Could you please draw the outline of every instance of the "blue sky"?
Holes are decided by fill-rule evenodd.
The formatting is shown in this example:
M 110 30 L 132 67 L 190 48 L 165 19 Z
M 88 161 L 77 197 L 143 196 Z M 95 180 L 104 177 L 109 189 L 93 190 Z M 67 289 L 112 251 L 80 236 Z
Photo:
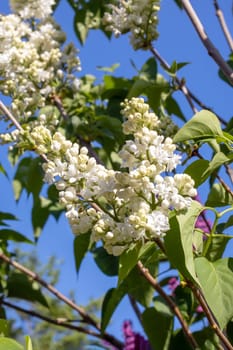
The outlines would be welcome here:
M 232 96 L 231 88 L 226 84 L 218 79 L 217 72 L 218 68 L 203 47 L 184 11 L 180 11 L 172 0 L 163 0 L 161 5 L 159 29 L 160 37 L 154 46 L 170 64 L 175 60 L 179 62 L 190 62 L 190 64 L 181 70 L 180 77 L 184 76 L 190 89 L 206 104 L 210 106 L 227 121 L 232 115 L 232 104 L 230 103 Z M 43 261 L 47 261 L 50 255 L 55 255 L 63 261 L 61 279 L 59 287 L 65 294 L 71 289 L 75 290 L 78 303 L 84 304 L 92 297 L 99 297 L 111 287 L 115 286 L 115 278 L 106 278 L 95 266 L 89 255 L 85 260 L 78 277 L 75 272 L 73 256 L 73 236 L 64 217 L 57 224 L 53 219 L 49 220 L 37 245 L 39 255 Z M 117 75 L 130 77 L 136 74 L 130 62 L 131 58 L 139 69 L 151 54 L 146 52 L 135 52 L 130 48 L 128 37 L 124 36 L 119 39 L 114 39 L 110 42 L 101 32 L 91 32 L 84 47 L 81 47 L 73 32 L 72 24 L 73 20 L 73 13 L 66 0 L 62 0 L 55 16 L 58 22 L 66 33 L 68 41 L 72 41 L 80 50 L 80 55 L 82 66 L 82 74 L 92 74 L 101 77 L 101 73 L 95 67 L 100 66 L 110 66 L 115 63 L 120 63 L 120 67 L 116 71 Z M 32 239 L 32 228 L 30 222 L 30 206 L 31 200 L 24 196 L 16 207 L 10 182 L 1 175 L 0 204 L 0 211 L 13 211 L 21 220 L 13 226 Z M 219 28 L 211 0 L 204 1 L 193 1 L 194 6 L 205 26 L 207 33 L 227 60 L 229 49 Z M 115 334 L 120 335 L 122 320 L 126 318 L 135 318 L 125 300 L 115 314 L 110 328 Z M 181 104 L 183 111 L 189 119 L 193 114 L 181 93 L 177 92 L 176 97 Z M 226 0 L 221 3 L 228 23 L 232 25 L 231 1 Z M 4 13 L 8 10 L 7 6 L 8 0 L 2 0 L 0 4 L 0 13 Z M 7 164 L 5 147 L 0 152 L 0 162 Z M 135 326 L 138 327 L 136 319 Z

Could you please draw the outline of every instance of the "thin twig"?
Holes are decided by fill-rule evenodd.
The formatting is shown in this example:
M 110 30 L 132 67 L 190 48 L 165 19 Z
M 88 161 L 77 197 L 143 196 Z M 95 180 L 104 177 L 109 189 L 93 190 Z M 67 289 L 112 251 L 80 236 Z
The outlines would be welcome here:
M 207 50 L 208 53 L 213 59 L 217 64 L 223 73 L 232 85 L 233 85 L 233 71 L 221 55 L 220 53 L 214 45 L 207 35 L 201 22 L 199 18 L 193 8 L 189 0 L 181 0 L 182 5 L 187 14 L 191 21 L 195 29 L 203 44 Z
M 68 305 L 74 310 L 77 311 L 86 323 L 90 324 L 99 330 L 99 326 L 97 325 L 96 321 L 92 319 L 89 315 L 87 315 L 83 308 L 80 307 L 60 292 L 54 287 L 50 284 L 48 283 L 40 277 L 35 273 L 22 265 L 19 263 L 11 259 L 3 253 L 0 253 L 0 259 L 4 261 L 15 268 L 28 276 L 32 279 L 36 281 L 45 288 L 58 298 Z
M 176 84 L 177 82 L 178 87 L 183 93 L 187 100 L 191 108 L 194 113 L 198 112 L 192 101 L 192 99 L 186 86 L 177 76 L 174 77 Z M 150 46 L 150 50 L 151 52 L 160 63 L 164 69 L 168 70 L 170 69 L 170 65 L 165 61 L 156 49 L 152 46 Z
M 174 79 L 179 89 L 184 95 L 188 102 L 191 108 L 194 113 L 198 112 L 192 101 L 192 100 L 202 108 L 210 111 L 214 113 L 218 118 L 222 124 L 226 126 L 227 122 L 218 115 L 213 109 L 202 102 L 187 86 L 183 81 L 176 76 L 175 77 Z M 160 63 L 163 68 L 167 70 L 169 70 L 171 67 L 167 62 L 154 47 L 151 46 L 150 49 L 151 52 L 154 56 Z
M 69 329 L 73 330 L 98 337 L 100 333 L 97 333 L 79 326 L 76 326 L 72 324 L 67 322 L 61 318 L 58 318 L 54 319 L 50 317 L 41 314 L 33 310 L 28 310 L 17 305 L 11 303 L 3 299 L 0 299 L 0 304 L 3 305 L 7 306 L 18 311 L 33 317 L 35 317 L 45 321 L 49 323 Z
M 192 282 L 188 282 L 188 286 L 190 287 L 193 292 L 193 293 L 200 304 L 208 320 L 211 327 L 218 336 L 219 338 L 222 342 L 225 347 L 225 350 L 233 350 L 233 347 L 229 341 L 221 330 L 210 310 L 210 309 L 201 291 L 195 286 L 194 286 Z
M 188 326 L 181 313 L 178 307 L 175 303 L 165 292 L 162 288 L 153 277 L 150 273 L 147 268 L 146 269 L 140 260 L 137 264 L 138 268 L 140 272 L 150 284 L 159 294 L 166 302 L 171 310 L 175 315 L 178 319 L 180 323 L 184 333 L 185 334 L 188 341 L 193 349 L 199 348 L 198 347 L 198 345 L 196 341 L 188 327 Z
M 214 0 L 214 6 L 216 11 L 216 15 L 218 19 L 224 35 L 231 51 L 233 51 L 233 41 L 232 37 L 225 20 L 222 10 L 220 8 L 217 0 Z
M 135 299 L 130 295 L 128 295 L 130 303 L 140 323 L 142 323 L 142 318 L 140 310 Z
M 85 328 L 68 323 L 67 321 L 62 318 L 58 318 L 54 319 L 50 317 L 41 314 L 33 310 L 28 310 L 17 305 L 11 303 L 3 299 L 0 299 L 0 304 L 7 306 L 12 309 L 16 310 L 20 312 L 28 315 L 45 321 L 56 326 L 57 326 L 72 330 L 92 336 L 98 338 L 102 340 L 103 339 L 107 341 L 116 347 L 120 350 L 122 350 L 123 346 L 123 343 L 118 340 L 114 337 L 108 334 L 101 334 Z
M 92 326 L 99 331 L 100 331 L 100 327 L 94 319 L 85 312 L 85 310 L 76 304 L 70 299 L 60 292 L 54 287 L 50 284 L 45 281 L 41 278 L 35 273 L 22 265 L 19 263 L 11 259 L 3 253 L 0 253 L 0 259 L 7 263 L 28 276 L 35 281 L 36 281 L 59 299 L 61 300 L 68 305 L 74 310 L 78 312 L 82 318 L 82 322 L 84 322 Z M 102 334 L 102 338 L 113 344 L 113 343 L 121 349 L 122 347 L 122 343 L 117 340 L 119 339 L 117 339 L 111 335 L 106 332 Z
M 23 129 L 16 119 L 8 109 L 2 101 L 0 101 L 0 109 L 7 117 L 16 127 L 18 130 L 23 131 Z
M 233 170 L 229 165 L 225 165 L 226 172 L 230 179 L 233 184 Z
M 18 130 L 22 132 L 23 130 L 23 129 L 19 123 L 13 115 L 1 100 L 0 101 L 0 109 L 5 115 L 15 126 Z M 46 162 L 48 162 L 48 160 L 45 154 L 40 154 L 41 159 L 42 159 Z

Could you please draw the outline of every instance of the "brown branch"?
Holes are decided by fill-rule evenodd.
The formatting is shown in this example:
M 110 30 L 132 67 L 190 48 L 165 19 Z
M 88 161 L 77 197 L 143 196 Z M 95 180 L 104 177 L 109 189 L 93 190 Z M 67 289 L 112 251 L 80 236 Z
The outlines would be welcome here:
M 69 323 L 61 318 L 58 318 L 54 319 L 41 314 L 33 310 L 28 310 L 21 307 L 17 305 L 11 303 L 3 299 L 0 299 L 0 304 L 4 305 L 23 313 L 33 317 L 35 317 L 45 321 L 49 323 L 69 329 L 73 330 L 98 337 L 99 333 L 94 332 L 85 328 L 73 325 L 74 324 Z
M 233 41 L 232 37 L 225 20 L 222 10 L 220 8 L 217 0 L 214 0 L 214 6 L 216 11 L 216 15 L 218 19 L 224 35 L 231 51 L 233 51 Z
M 193 283 L 189 281 L 187 284 L 191 289 L 196 298 L 201 306 L 208 320 L 211 327 L 217 335 L 221 341 L 224 346 L 225 346 L 225 350 L 233 350 L 233 347 L 229 341 L 221 330 L 218 324 L 215 320 L 215 318 L 212 313 L 202 293 L 197 287 L 193 285 Z
M 1 100 L 0 101 L 0 109 L 5 115 L 10 121 L 11 119 L 11 121 L 19 131 L 23 131 L 23 129 L 19 123 L 13 115 Z M 46 162 L 48 162 L 48 160 L 45 154 L 40 154 L 40 157 Z
M 23 129 L 16 119 L 13 115 L 8 109 L 2 101 L 0 101 L 0 110 L 6 115 L 9 120 L 11 120 L 14 125 L 15 125 L 18 130 L 23 131 Z
M 71 307 L 71 308 L 79 313 L 83 320 L 85 322 L 93 326 L 97 329 L 99 330 L 99 327 L 95 321 L 88 315 L 86 313 L 83 308 L 80 307 L 60 292 L 54 287 L 50 284 L 45 281 L 41 278 L 35 273 L 17 262 L 11 259 L 3 253 L 0 253 L 0 259 L 7 263 L 28 276 L 35 281 L 36 281 L 45 288 L 58 298 Z
M 186 97 L 187 101 L 191 108 L 194 113 L 198 112 L 198 111 L 194 105 L 191 98 L 190 93 L 185 84 L 176 76 L 174 77 L 176 83 L 177 83 L 179 90 L 181 90 L 185 97 Z M 165 61 L 156 49 L 152 46 L 150 46 L 150 50 L 151 52 L 160 63 L 163 68 L 167 70 L 168 70 L 171 68 L 169 64 Z
M 184 333 L 188 341 L 193 349 L 199 348 L 198 347 L 198 345 L 196 341 L 188 327 L 188 326 L 175 302 L 166 294 L 162 288 L 153 277 L 150 273 L 147 268 L 146 269 L 140 260 L 137 264 L 138 268 L 140 272 L 150 284 L 166 302 L 174 315 L 177 317 L 180 323 Z
M 85 312 L 85 310 L 76 304 L 70 299 L 68 298 L 60 292 L 54 287 L 50 284 L 45 281 L 41 278 L 35 273 L 17 262 L 11 259 L 3 253 L 0 253 L 0 259 L 7 263 L 28 276 L 33 280 L 36 281 L 59 299 L 68 305 L 74 310 L 78 312 L 82 318 L 82 322 L 84 322 L 94 327 L 95 328 L 99 331 L 100 331 L 100 327 L 94 319 Z M 106 332 L 102 334 L 102 338 L 111 343 L 118 344 L 119 349 L 123 348 L 122 347 L 122 343 L 117 340 L 116 338 Z
M 130 295 L 128 295 L 130 303 L 140 323 L 142 323 L 142 318 L 140 310 L 135 299 Z
M 203 44 L 207 50 L 208 53 L 213 59 L 217 64 L 223 73 L 232 85 L 233 85 L 233 71 L 221 55 L 219 51 L 217 49 L 207 35 L 201 22 L 199 18 L 193 8 L 189 0 L 181 0 L 182 5 L 187 14 L 191 21 L 197 33 Z
M 233 170 L 229 165 L 225 165 L 226 172 L 230 179 L 233 184 Z
M 123 348 L 123 343 L 118 340 L 110 335 L 105 333 L 103 335 L 86 328 L 74 325 L 67 321 L 66 319 L 60 318 L 53 319 L 53 318 L 43 315 L 33 310 L 28 310 L 17 305 L 11 303 L 3 299 L 0 299 L 0 304 L 4 305 L 12 309 L 17 310 L 17 311 L 42 320 L 54 325 L 57 326 L 72 330 L 92 336 L 100 339 L 104 339 L 116 347 L 120 350 Z
M 197 97 L 193 93 L 182 80 L 181 80 L 176 75 L 174 79 L 179 89 L 184 95 L 188 102 L 191 108 L 194 113 L 198 112 L 192 101 L 192 100 L 202 108 L 210 111 L 214 113 L 218 118 L 222 124 L 226 126 L 227 122 L 223 119 L 210 107 L 205 104 Z M 154 56 L 160 63 L 163 68 L 167 70 L 169 70 L 171 67 L 155 48 L 151 46 L 150 49 L 151 52 Z

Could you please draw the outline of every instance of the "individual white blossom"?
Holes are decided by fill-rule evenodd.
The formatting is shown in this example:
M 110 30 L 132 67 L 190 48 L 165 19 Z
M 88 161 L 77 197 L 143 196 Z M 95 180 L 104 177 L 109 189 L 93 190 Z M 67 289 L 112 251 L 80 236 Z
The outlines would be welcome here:
M 103 23 L 105 24 L 107 29 L 113 32 L 116 37 L 120 35 L 125 33 L 130 32 L 130 39 L 131 43 L 135 50 L 142 48 L 147 48 L 151 43 L 154 40 L 158 37 L 158 34 L 156 28 L 158 22 L 157 13 L 160 8 L 160 0 L 119 0 L 112 4 L 108 5 L 108 12 L 106 12 L 103 19 Z

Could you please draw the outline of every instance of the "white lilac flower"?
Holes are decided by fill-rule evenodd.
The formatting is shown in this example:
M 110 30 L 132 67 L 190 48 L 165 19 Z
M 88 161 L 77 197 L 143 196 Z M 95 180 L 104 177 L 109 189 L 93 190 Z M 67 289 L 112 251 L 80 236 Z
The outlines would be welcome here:
M 130 40 L 132 45 L 135 50 L 142 48 L 146 48 L 150 45 L 153 40 L 157 39 L 158 35 L 156 28 L 158 22 L 157 13 L 160 8 L 160 0 L 119 0 L 114 3 L 107 6 L 107 11 L 104 16 L 103 22 L 107 29 L 113 32 L 113 34 L 117 37 L 122 34 L 130 32 Z
M 0 15 L 0 75 L 1 81 L 0 88 L 0 92 L 12 98 L 12 109 L 16 117 L 29 117 L 38 109 L 44 106 L 47 98 L 54 93 L 57 85 L 67 83 L 72 87 L 73 83 L 76 92 L 78 85 L 77 77 L 73 74 L 80 69 L 80 62 L 77 56 L 77 50 L 70 44 L 63 48 L 61 47 L 65 41 L 65 36 L 59 27 L 51 17 L 51 7 L 55 2 L 52 0 L 24 0 L 20 1 L 12 0 L 11 4 L 14 14 L 4 15 Z
M 10 4 L 11 8 L 15 13 L 19 14 L 22 18 L 27 19 L 31 18 L 44 19 L 51 15 L 52 11 L 52 6 L 55 5 L 55 0 L 10 0 Z
M 17 143 L 23 138 L 25 144 L 28 135 L 30 145 L 38 152 L 44 152 L 48 160 L 42 165 L 45 173 L 44 180 L 49 183 L 55 183 L 59 196 L 60 202 L 66 207 L 66 216 L 75 235 L 91 231 L 91 242 L 102 242 L 104 247 L 110 254 L 119 255 L 133 243 L 138 241 L 143 242 L 159 237 L 163 237 L 169 229 L 169 212 L 174 211 L 178 214 L 186 211 L 196 193 L 194 182 L 188 174 L 175 174 L 169 173 L 179 165 L 180 158 L 175 152 L 175 146 L 170 138 L 159 135 L 159 124 L 156 116 L 149 111 L 149 107 L 140 97 L 124 101 L 123 110 L 123 115 L 126 119 L 125 124 L 128 126 L 124 129 L 128 135 L 131 129 L 132 139 L 126 142 L 119 154 L 122 160 L 123 171 L 110 170 L 96 162 L 95 158 L 89 157 L 87 148 L 81 147 L 76 143 L 71 143 L 59 131 L 54 134 L 42 124 L 46 118 L 42 116 L 40 123 L 32 130 L 27 130 L 22 133 L 18 132 L 15 137 Z M 13 141 L 13 137 L 8 136 L 9 141 Z

